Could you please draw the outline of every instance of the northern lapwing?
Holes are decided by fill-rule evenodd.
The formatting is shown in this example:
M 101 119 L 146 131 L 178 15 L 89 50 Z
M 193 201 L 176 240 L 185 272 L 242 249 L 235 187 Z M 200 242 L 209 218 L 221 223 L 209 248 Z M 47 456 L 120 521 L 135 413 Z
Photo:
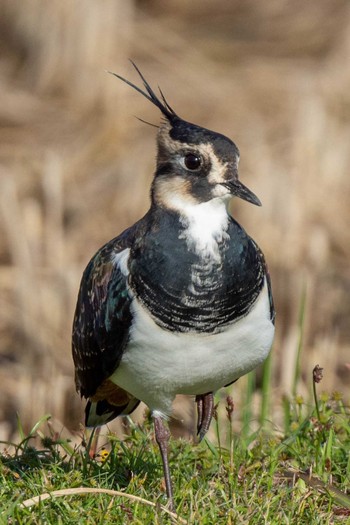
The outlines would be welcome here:
M 143 83 L 144 90 L 118 75 L 114 75 L 140 93 L 160 110 L 163 117 L 157 135 L 157 162 L 150 193 L 151 199 L 150 209 L 139 221 L 99 249 L 87 266 L 82 278 L 73 325 L 73 354 L 77 391 L 88 400 L 86 407 L 86 426 L 103 425 L 118 416 L 130 414 L 142 400 L 149 408 L 154 421 L 155 435 L 162 458 L 168 502 L 173 508 L 173 493 L 168 460 L 168 442 L 170 435 L 165 422 L 171 415 L 173 400 L 177 394 L 194 395 L 197 405 L 199 439 L 203 438 L 209 427 L 213 412 L 213 392 L 230 384 L 262 363 L 269 353 L 274 335 L 274 309 L 269 275 L 262 251 L 230 214 L 227 207 L 232 197 L 238 197 L 260 207 L 260 200 L 238 178 L 239 149 L 228 137 L 186 121 L 179 117 L 167 102 L 161 90 L 158 97 L 135 64 L 132 63 Z

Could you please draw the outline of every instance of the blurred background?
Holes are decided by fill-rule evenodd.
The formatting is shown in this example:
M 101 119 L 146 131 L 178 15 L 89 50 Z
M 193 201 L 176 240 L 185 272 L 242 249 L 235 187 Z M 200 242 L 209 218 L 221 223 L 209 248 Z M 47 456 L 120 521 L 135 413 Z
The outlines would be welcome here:
M 273 401 L 291 394 L 296 356 L 303 324 L 301 376 L 297 391 L 309 391 L 313 365 L 320 364 L 325 370 L 322 389 L 338 389 L 349 397 L 350 325 L 350 5 L 348 0 L 284 0 L 264 2 L 257 0 L 167 0 L 26 0 L 0 0 L 0 366 L 0 440 L 15 439 L 17 412 L 24 427 L 28 428 L 47 412 L 69 430 L 79 429 L 84 406 L 74 389 L 70 342 L 71 324 L 82 271 L 95 250 L 143 215 L 149 204 L 149 188 L 155 163 L 155 130 L 138 121 L 135 116 L 158 124 L 160 113 L 140 95 L 104 71 L 111 70 L 140 83 L 127 58 L 133 59 L 153 86 L 160 85 L 171 105 L 182 118 L 225 134 L 235 141 L 241 151 L 240 178 L 262 199 L 262 209 L 234 200 L 233 214 L 263 249 L 270 268 L 277 311 L 277 333 L 273 351 L 271 389 Z M 234 399 L 245 385 L 243 378 L 232 389 Z M 303 298 L 305 302 L 304 323 L 298 319 Z

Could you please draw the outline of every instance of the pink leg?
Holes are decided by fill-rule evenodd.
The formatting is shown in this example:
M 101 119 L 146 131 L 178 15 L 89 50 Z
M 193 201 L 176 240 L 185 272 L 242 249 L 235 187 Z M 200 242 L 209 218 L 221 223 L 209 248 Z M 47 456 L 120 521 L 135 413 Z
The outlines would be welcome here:
M 168 444 L 170 437 L 170 432 L 164 423 L 161 417 L 157 416 L 158 417 L 154 417 L 155 435 L 157 443 L 159 447 L 162 459 L 164 476 L 165 480 L 167 496 L 169 501 L 169 508 L 174 511 L 174 504 L 172 484 L 171 479 L 168 458 Z
M 198 419 L 197 424 L 197 432 L 200 441 L 203 439 L 209 428 L 212 419 L 214 406 L 214 402 L 213 393 L 209 393 L 196 396 L 197 410 Z

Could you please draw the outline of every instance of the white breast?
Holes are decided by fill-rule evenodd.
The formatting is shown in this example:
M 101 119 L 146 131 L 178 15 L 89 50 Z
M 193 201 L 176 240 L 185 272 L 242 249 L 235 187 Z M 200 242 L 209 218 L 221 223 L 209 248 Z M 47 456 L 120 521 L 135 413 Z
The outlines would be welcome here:
M 134 320 L 131 330 L 129 343 L 118 368 L 110 378 L 117 384 L 147 404 L 151 410 L 170 415 L 171 405 L 176 394 L 202 394 L 216 390 L 242 376 L 263 362 L 270 351 L 274 334 L 274 326 L 270 319 L 270 308 L 266 281 L 262 291 L 250 313 L 217 334 L 178 334 L 164 330 L 156 324 L 145 309 L 135 299 L 132 305 Z

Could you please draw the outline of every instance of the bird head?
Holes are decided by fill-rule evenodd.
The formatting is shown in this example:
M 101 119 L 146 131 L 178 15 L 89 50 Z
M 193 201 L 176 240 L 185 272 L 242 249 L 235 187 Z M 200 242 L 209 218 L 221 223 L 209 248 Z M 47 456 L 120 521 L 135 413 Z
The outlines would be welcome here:
M 226 201 L 235 196 L 254 204 L 260 206 L 260 201 L 257 196 L 242 183 L 238 177 L 239 150 L 233 141 L 221 134 L 204 128 L 181 119 L 167 102 L 159 87 L 160 96 L 157 96 L 136 65 L 131 62 L 142 80 L 145 91 L 119 75 L 111 73 L 140 93 L 156 106 L 161 111 L 163 118 L 158 131 L 158 146 L 157 165 L 152 187 L 152 198 L 159 204 L 172 208 L 181 208 L 181 203 L 198 204 L 215 199 Z

